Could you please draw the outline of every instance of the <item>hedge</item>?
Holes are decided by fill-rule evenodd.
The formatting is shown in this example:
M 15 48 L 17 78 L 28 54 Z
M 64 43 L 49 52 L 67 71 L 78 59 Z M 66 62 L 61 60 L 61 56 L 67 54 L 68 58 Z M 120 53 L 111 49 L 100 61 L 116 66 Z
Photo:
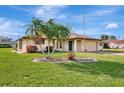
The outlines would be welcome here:
M 0 48 L 11 48 L 13 46 L 9 45 L 0 44 Z

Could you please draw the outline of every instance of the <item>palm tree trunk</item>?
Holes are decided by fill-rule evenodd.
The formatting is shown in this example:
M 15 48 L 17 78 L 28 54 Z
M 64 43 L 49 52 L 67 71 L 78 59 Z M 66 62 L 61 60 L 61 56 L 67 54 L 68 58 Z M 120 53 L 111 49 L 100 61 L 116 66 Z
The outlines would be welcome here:
M 53 46 L 52 53 L 51 53 L 52 55 L 55 51 L 55 43 L 54 41 Z
M 46 58 L 46 56 L 42 48 L 41 42 L 39 45 L 42 53 Z M 41 38 L 38 37 L 38 41 L 40 41 Z
M 52 55 L 55 51 L 55 47 L 53 46 Z
M 46 57 L 46 56 L 42 48 L 42 46 L 43 45 L 39 44 L 42 54 Z
M 48 57 L 50 60 L 50 40 L 48 40 Z

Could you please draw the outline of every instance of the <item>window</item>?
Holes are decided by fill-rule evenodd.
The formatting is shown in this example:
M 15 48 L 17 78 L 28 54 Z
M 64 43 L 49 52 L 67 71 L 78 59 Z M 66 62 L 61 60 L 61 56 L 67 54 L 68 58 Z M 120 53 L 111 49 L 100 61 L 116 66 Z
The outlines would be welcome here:
M 45 44 L 45 39 L 41 39 L 43 40 L 35 40 L 36 44 Z
M 43 39 L 41 43 L 41 44 L 45 44 L 45 39 Z

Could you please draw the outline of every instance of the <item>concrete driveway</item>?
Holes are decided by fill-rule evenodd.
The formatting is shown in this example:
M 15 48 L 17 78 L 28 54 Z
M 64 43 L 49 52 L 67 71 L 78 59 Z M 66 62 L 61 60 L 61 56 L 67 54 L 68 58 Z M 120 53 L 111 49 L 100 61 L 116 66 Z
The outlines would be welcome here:
M 118 52 L 109 52 L 103 51 L 94 52 L 97 54 L 106 54 L 115 55 L 119 55 L 124 56 L 124 55 L 123 51 L 122 53 Z

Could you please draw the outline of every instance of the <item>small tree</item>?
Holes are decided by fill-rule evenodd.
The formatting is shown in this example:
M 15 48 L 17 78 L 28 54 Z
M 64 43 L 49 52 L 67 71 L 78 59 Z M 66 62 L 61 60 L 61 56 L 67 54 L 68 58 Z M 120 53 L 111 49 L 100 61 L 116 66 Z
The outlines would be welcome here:
M 109 36 L 104 34 L 102 36 L 101 34 L 101 39 L 104 40 L 108 40 L 109 38 Z
M 43 54 L 44 54 L 44 52 L 41 45 L 42 35 L 43 34 L 44 22 L 41 20 L 37 18 L 32 18 L 32 20 L 31 24 L 29 24 L 27 25 L 27 29 L 25 33 L 28 37 L 28 38 L 32 38 L 35 42 L 39 42 L 39 45 Z
M 26 35 L 28 35 L 32 37 L 32 36 L 36 36 L 38 38 L 35 38 L 36 42 L 38 39 L 41 43 L 42 35 L 45 35 L 47 37 L 48 41 L 48 58 L 50 58 L 50 42 L 54 43 L 52 41 L 55 39 L 59 39 L 68 38 L 70 34 L 70 28 L 67 26 L 65 26 L 61 24 L 59 24 L 53 21 L 55 20 L 51 19 L 46 22 L 43 21 L 37 18 L 33 18 L 31 24 L 29 24 L 27 29 L 26 31 Z M 42 51 L 42 47 L 40 43 L 41 49 Z M 54 49 L 53 50 L 54 52 Z M 43 51 L 42 52 L 43 54 Z
M 12 39 L 7 36 L 0 36 L 0 41 L 11 41 Z
M 101 39 L 104 40 L 116 40 L 117 39 L 116 36 L 113 35 L 109 36 L 111 35 L 107 35 L 103 34 L 102 36 L 101 34 Z
M 51 42 L 55 39 L 59 39 L 68 38 L 70 34 L 70 28 L 67 26 L 65 26 L 61 24 L 59 24 L 53 21 L 55 20 L 52 19 L 48 20 L 45 24 L 44 34 L 45 34 L 48 40 L 48 58 L 50 58 L 50 42 Z M 51 53 L 53 53 L 55 48 L 53 48 L 53 52 Z
M 116 40 L 116 36 L 113 35 L 111 36 L 110 37 L 111 40 Z

